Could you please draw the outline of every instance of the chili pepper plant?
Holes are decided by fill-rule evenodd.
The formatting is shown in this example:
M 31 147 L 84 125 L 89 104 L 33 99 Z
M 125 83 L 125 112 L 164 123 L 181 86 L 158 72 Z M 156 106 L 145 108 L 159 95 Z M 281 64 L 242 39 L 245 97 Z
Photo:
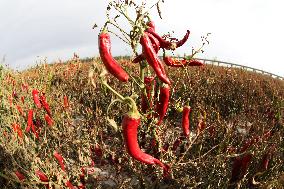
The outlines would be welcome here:
M 207 36 L 202 37 L 202 44 L 183 57 L 175 58 L 175 49 L 181 46 L 190 47 L 190 34 L 195 32 L 185 28 L 183 36 L 175 36 L 171 33 L 162 34 L 155 24 L 164 20 L 153 20 L 149 11 L 157 8 L 159 16 L 163 16 L 160 6 L 163 1 L 157 1 L 154 5 L 140 4 L 133 1 L 112 1 L 108 4 L 106 23 L 102 25 L 98 34 L 100 57 L 95 58 L 81 59 L 75 52 L 72 59 L 64 62 L 60 60 L 49 65 L 45 59 L 38 66 L 19 72 L 0 65 L 0 188 L 188 188 L 283 188 L 284 173 L 283 164 L 283 141 L 284 82 L 261 74 L 238 69 L 206 64 L 194 58 L 208 42 Z M 133 51 L 132 57 L 112 57 L 111 41 L 116 37 L 120 38 L 126 47 L 130 47 Z

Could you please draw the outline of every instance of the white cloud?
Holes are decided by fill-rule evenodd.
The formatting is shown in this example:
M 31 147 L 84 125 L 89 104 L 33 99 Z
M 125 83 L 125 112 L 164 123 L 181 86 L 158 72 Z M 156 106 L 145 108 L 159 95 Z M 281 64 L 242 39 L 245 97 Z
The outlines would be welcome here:
M 161 7 L 163 20 L 160 20 L 155 8 L 151 12 L 156 23 L 158 32 L 163 33 L 174 30 L 177 37 L 182 37 L 187 29 L 191 30 L 190 40 L 185 47 L 179 49 L 176 53 L 181 54 L 190 52 L 191 46 L 196 47 L 200 45 L 200 36 L 204 35 L 208 32 L 212 33 L 210 40 L 210 45 L 205 47 L 205 53 L 200 57 L 213 58 L 245 65 L 261 69 L 284 76 L 284 63 L 281 61 L 284 38 L 283 34 L 284 32 L 282 21 L 284 14 L 282 10 L 283 4 L 281 0 L 241 0 L 237 1 L 229 0 L 201 0 L 197 1 L 181 0 L 172 1 L 165 0 L 165 4 Z M 100 27 L 105 21 L 105 12 L 107 1 L 102 1 L 86 0 L 82 1 L 76 0 L 71 1 L 65 0 L 58 1 L 54 0 L 45 1 L 41 0 L 11 0 L 7 1 L 0 1 L 1 12 L 0 13 L 0 57 L 7 54 L 7 63 L 17 68 L 21 64 L 31 64 L 33 58 L 38 56 L 43 57 L 48 56 L 48 60 L 72 56 L 73 51 L 85 56 L 91 56 L 98 55 L 97 42 L 98 29 L 92 31 L 91 27 L 96 22 Z M 112 38 L 113 46 L 112 51 L 114 55 L 124 55 L 132 52 L 122 42 L 115 38 Z M 156 2 L 153 0 L 147 2 Z

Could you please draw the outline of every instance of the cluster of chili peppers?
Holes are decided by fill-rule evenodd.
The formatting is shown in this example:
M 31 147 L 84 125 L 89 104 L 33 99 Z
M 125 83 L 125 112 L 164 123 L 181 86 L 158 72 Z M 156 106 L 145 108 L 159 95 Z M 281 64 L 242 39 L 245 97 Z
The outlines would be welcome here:
M 170 91 L 171 81 L 167 75 L 164 63 L 168 66 L 173 67 L 198 66 L 203 66 L 204 64 L 198 60 L 190 59 L 185 59 L 181 60 L 164 55 L 163 57 L 163 61 L 159 58 L 158 53 L 160 49 L 167 50 L 173 50 L 185 44 L 189 37 L 190 32 L 188 29 L 185 35 L 181 40 L 169 41 L 160 36 L 155 30 L 155 25 L 153 21 L 149 21 L 147 24 L 147 28 L 141 33 L 140 42 L 142 49 L 142 53 L 135 57 L 133 61 L 135 63 L 141 63 L 145 61 L 154 71 L 159 81 L 155 81 L 155 77 L 149 76 L 144 76 L 144 82 L 145 90 L 142 90 L 141 101 L 141 111 L 146 114 L 148 110 L 156 109 L 154 115 L 158 120 L 156 124 L 160 126 L 165 116 L 168 108 L 170 97 Z M 162 167 L 164 171 L 164 174 L 168 173 L 169 167 L 150 155 L 143 152 L 140 148 L 137 139 L 138 127 L 140 123 L 140 115 L 137 109 L 135 102 L 128 100 L 128 103 L 131 102 L 131 110 L 124 116 L 122 121 L 123 133 L 125 141 L 125 145 L 130 155 L 135 159 L 146 164 L 156 164 Z M 108 72 L 110 73 L 119 80 L 126 83 L 129 79 L 129 75 L 118 63 L 112 56 L 111 51 L 111 43 L 109 35 L 105 25 L 98 37 L 99 49 L 100 56 L 103 63 Z M 183 113 L 183 121 L 182 125 L 185 137 L 189 135 L 189 119 L 190 107 L 186 106 Z M 148 119 L 152 116 L 148 114 Z M 160 87 L 157 87 L 158 82 Z M 157 97 L 158 101 L 155 101 Z

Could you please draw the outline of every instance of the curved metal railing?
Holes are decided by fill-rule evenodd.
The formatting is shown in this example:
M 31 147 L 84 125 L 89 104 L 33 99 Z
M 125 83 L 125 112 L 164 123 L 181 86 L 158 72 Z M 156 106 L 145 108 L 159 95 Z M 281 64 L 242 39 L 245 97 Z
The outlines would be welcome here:
M 237 64 L 233 63 L 226 62 L 222 61 L 206 59 L 196 58 L 198 60 L 202 61 L 206 64 L 210 64 L 214 65 L 223 66 L 229 67 L 236 68 L 244 69 L 248 71 L 252 71 L 258 73 L 259 73 L 270 76 L 274 78 L 275 78 L 279 79 L 284 80 L 284 77 L 274 74 L 269 72 L 254 68 L 247 66 Z

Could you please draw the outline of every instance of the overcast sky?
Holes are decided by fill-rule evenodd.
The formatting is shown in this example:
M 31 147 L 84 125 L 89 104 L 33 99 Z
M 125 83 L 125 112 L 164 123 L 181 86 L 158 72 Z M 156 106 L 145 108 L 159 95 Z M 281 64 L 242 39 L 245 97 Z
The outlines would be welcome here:
M 198 47 L 201 42 L 200 36 L 211 33 L 209 40 L 211 44 L 205 47 L 205 52 L 198 57 L 216 59 L 249 66 L 284 76 L 284 61 L 283 57 L 284 31 L 283 21 L 284 17 L 283 0 L 171 0 L 166 0 L 161 8 L 163 19 L 159 19 L 155 9 L 151 12 L 153 19 L 156 23 L 158 33 L 163 34 L 169 31 L 175 31 L 174 36 L 181 38 L 188 28 L 191 32 L 190 37 L 185 47 L 178 49 L 177 54 L 190 53 L 191 47 Z M 25 68 L 47 57 L 48 62 L 60 59 L 65 60 L 72 57 L 74 51 L 81 57 L 91 57 L 98 56 L 97 37 L 99 28 L 92 30 L 93 23 L 97 23 L 99 27 L 105 22 L 105 13 L 107 1 L 102 0 L 8 0 L 0 0 L 0 62 L 5 56 L 5 64 L 9 64 L 13 68 Z M 122 42 L 113 36 L 112 41 L 113 45 L 112 50 L 113 55 L 127 55 L 131 53 L 130 49 Z M 153 0 L 149 0 L 146 2 L 154 2 Z

